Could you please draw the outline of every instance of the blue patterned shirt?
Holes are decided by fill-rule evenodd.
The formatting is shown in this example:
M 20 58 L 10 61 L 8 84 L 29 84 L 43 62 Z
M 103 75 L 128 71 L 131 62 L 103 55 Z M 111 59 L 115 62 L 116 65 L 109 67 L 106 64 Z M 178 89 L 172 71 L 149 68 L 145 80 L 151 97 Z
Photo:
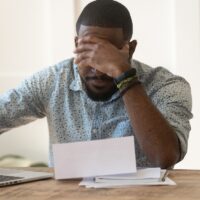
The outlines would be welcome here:
M 62 62 L 54 66 L 45 69 L 33 75 L 25 80 L 17 87 L 0 96 L 0 133 L 21 125 L 26 124 L 38 118 L 46 117 L 48 122 L 50 138 L 49 165 L 53 167 L 52 144 L 57 143 L 67 143 L 71 142 L 92 140 L 115 137 L 120 137 L 134 135 L 134 127 L 132 127 L 124 105 L 123 101 L 118 92 L 113 95 L 111 99 L 105 102 L 95 102 L 88 98 L 83 86 L 79 75 L 77 66 L 73 64 L 73 58 Z M 183 158 L 187 151 L 188 136 L 190 129 L 190 125 L 189 120 L 192 116 L 191 111 L 191 92 L 189 84 L 181 77 L 174 75 L 162 67 L 152 68 L 133 59 L 132 66 L 136 68 L 139 79 L 142 83 L 148 95 L 154 104 L 160 111 L 174 129 L 179 139 L 182 153 L 181 158 Z M 136 140 L 135 142 L 137 166 L 151 166 Z

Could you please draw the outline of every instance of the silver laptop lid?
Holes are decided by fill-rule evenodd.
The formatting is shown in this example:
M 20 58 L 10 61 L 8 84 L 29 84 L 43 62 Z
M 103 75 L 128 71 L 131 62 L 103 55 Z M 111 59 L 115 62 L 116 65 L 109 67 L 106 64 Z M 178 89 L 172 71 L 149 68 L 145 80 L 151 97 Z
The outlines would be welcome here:
M 44 179 L 51 178 L 53 177 L 53 173 L 44 172 L 40 172 L 30 171 L 20 170 L 4 168 L 0 168 L 0 187 L 5 186 L 17 184 L 27 182 Z

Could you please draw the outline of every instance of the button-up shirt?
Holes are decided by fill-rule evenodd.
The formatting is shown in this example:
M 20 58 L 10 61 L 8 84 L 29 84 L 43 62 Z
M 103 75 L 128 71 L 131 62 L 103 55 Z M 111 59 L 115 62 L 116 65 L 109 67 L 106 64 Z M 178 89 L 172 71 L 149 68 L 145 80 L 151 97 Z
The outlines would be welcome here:
M 78 71 L 78 67 L 73 63 L 73 59 L 69 59 L 36 73 L 22 82 L 19 86 L 11 90 L 0 96 L 0 134 L 12 128 L 28 123 L 39 118 L 46 117 L 48 122 L 50 143 L 49 160 L 49 165 L 53 167 L 52 144 L 57 143 L 65 143 L 109 138 L 114 137 L 121 137 L 134 135 L 134 125 L 131 124 L 122 98 L 117 91 L 108 101 L 98 102 L 91 100 L 86 93 Z M 179 139 L 181 151 L 181 158 L 183 158 L 187 150 L 188 137 L 190 129 L 189 119 L 192 117 L 191 110 L 191 92 L 190 87 L 187 81 L 181 77 L 174 75 L 162 67 L 152 68 L 133 59 L 132 66 L 137 69 L 137 74 L 153 104 L 155 105 L 174 129 Z M 138 167 L 153 166 L 148 160 L 139 145 L 135 137 L 135 148 L 137 164 Z

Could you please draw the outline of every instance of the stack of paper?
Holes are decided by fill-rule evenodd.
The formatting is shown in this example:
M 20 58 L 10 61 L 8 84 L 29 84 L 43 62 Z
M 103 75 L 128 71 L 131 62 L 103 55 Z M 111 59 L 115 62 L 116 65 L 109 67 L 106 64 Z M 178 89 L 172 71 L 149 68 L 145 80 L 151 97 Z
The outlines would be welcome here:
M 86 178 L 83 179 L 79 185 L 84 186 L 88 188 L 109 188 L 126 186 L 137 185 L 176 185 L 175 182 L 174 182 L 167 177 L 164 177 L 168 174 L 166 170 L 162 170 L 159 168 L 145 168 L 143 169 L 138 169 L 136 173 L 122 174 L 117 175 L 101 176 Z
M 58 179 L 84 178 L 80 185 L 85 186 L 88 188 L 98 188 L 117 187 L 133 185 L 174 185 L 175 183 L 168 178 L 164 180 L 163 178 L 166 173 L 166 170 L 162 170 L 159 168 L 155 168 L 137 169 L 136 164 L 134 138 L 135 137 L 131 136 L 126 137 L 105 139 L 62 144 L 53 144 L 53 150 L 55 166 L 55 178 Z

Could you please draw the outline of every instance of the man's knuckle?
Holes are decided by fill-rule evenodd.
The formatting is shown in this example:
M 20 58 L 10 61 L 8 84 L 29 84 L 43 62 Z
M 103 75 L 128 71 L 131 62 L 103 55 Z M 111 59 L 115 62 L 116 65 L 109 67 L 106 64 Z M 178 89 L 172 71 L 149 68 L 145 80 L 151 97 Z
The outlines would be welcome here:
M 103 48 L 103 44 L 102 43 L 98 43 L 97 45 L 96 43 L 96 49 L 99 50 Z
M 88 59 L 90 63 L 93 63 L 95 61 L 94 57 L 91 57 Z
M 87 36 L 87 40 L 92 40 L 93 38 L 93 36 Z

